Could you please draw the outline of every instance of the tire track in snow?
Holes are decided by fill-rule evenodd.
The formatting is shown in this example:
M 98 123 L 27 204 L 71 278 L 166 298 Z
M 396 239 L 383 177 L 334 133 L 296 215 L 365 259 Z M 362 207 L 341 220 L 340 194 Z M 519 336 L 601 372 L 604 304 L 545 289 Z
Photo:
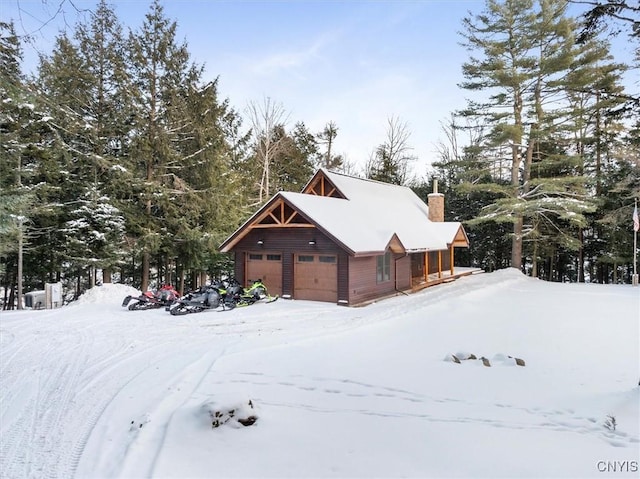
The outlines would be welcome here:
M 3 479 L 50 478 L 73 477 L 80 461 L 86 444 L 105 409 L 126 384 L 156 359 L 170 354 L 172 337 L 164 337 L 160 331 L 159 341 L 150 341 L 131 349 L 131 342 L 122 337 L 117 321 L 108 332 L 109 338 L 93 336 L 91 323 L 72 321 L 67 325 L 70 329 L 64 333 L 64 344 L 58 341 L 60 325 L 48 323 L 38 319 L 36 325 L 20 330 L 22 339 L 13 341 L 3 348 L 0 361 L 4 365 L 0 393 L 1 415 L 0 434 L 1 439 L 0 461 L 3 465 L 0 475 Z M 33 370 L 25 370 L 34 356 L 47 358 L 41 367 Z
M 9 361 L 14 371 L 21 371 L 28 381 L 22 380 L 16 394 L 20 394 L 25 405 L 15 422 L 9 425 L 2 421 L 2 437 L 9 437 L 10 441 L 3 445 L 2 458 L 8 477 L 61 477 L 60 468 L 64 469 L 65 450 L 72 444 L 73 438 L 69 439 L 65 422 L 74 419 L 69 417 L 75 389 L 83 366 L 86 362 L 91 344 L 89 328 L 79 328 L 68 335 L 66 339 L 73 339 L 72 343 L 64 345 L 45 334 L 40 334 L 37 341 L 22 353 L 27 357 L 34 353 L 34 348 L 48 360 L 42 366 L 27 373 L 20 367 L 20 356 L 12 355 L 13 360 Z M 17 378 L 14 372 L 13 379 Z
M 133 440 L 136 442 L 135 447 L 129 447 L 119 477 L 154 477 L 154 469 L 163 449 L 169 427 L 176 411 L 189 400 L 218 360 L 225 354 L 226 348 L 218 352 L 207 352 L 181 369 L 174 379 L 169 382 L 173 385 L 170 394 L 165 395 L 163 399 L 145 414 L 149 422 L 139 429 Z

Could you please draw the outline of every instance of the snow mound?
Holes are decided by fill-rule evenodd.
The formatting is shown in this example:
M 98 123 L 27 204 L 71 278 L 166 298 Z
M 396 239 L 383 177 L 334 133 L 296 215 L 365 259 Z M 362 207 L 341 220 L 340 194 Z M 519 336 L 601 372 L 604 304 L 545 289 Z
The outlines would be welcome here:
M 249 400 L 232 402 L 210 401 L 203 403 L 200 409 L 206 416 L 212 428 L 217 428 L 225 425 L 234 428 L 238 428 L 255 424 L 258 419 L 257 409 L 253 400 Z
M 107 283 L 102 285 L 93 287 L 80 296 L 76 302 L 78 304 L 111 304 L 116 303 L 120 304 L 127 295 L 138 296 L 141 294 L 139 290 L 130 286 L 122 284 Z

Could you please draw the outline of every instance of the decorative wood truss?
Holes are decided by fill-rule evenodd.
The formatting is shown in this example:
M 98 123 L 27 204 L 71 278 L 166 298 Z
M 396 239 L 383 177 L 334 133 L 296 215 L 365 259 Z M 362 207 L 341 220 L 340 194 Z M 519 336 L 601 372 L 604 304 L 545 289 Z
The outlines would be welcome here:
M 290 227 L 312 228 L 316 227 L 303 217 L 295 210 L 281 199 L 276 201 L 272 207 L 265 211 L 259 216 L 255 220 L 250 227 L 253 228 L 267 228 Z
M 346 199 L 344 195 L 322 174 L 318 174 L 306 187 L 303 192 L 303 193 L 316 195 L 319 196 L 333 197 L 342 199 Z

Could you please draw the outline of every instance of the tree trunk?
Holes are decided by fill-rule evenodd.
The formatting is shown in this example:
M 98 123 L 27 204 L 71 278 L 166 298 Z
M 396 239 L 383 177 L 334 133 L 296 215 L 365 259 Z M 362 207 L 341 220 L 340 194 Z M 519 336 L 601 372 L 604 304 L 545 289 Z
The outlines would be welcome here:
M 177 266 L 179 279 L 178 277 L 178 292 L 179 290 L 181 296 L 184 295 L 185 287 L 185 283 L 184 270 L 182 266 Z
M 18 250 L 17 273 L 17 309 L 22 311 L 23 307 L 23 242 L 23 233 L 22 222 L 20 222 L 18 236 Z
M 511 267 L 516 268 L 520 270 L 522 269 L 522 237 L 523 221 L 522 217 L 518 217 L 518 218 L 514 224 L 514 231 L 512 239 L 512 248 L 511 263 Z
M 102 280 L 103 284 L 110 283 L 112 282 L 112 277 L 111 268 L 107 268 L 104 268 L 102 274 Z
M 584 231 L 581 229 L 579 229 L 579 237 L 580 247 L 578 251 L 578 283 L 585 283 L 585 276 L 584 265 L 585 261 L 584 254 Z
M 149 252 L 145 251 L 142 256 L 142 265 L 141 290 L 143 293 L 147 291 L 149 286 L 149 278 L 150 260 L 150 256 Z

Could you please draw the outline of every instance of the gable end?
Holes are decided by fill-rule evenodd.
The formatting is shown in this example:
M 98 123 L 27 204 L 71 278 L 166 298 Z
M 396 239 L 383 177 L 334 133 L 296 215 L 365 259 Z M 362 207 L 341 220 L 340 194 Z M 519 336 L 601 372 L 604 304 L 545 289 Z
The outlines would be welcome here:
M 343 199 L 347 199 L 344 195 L 327 177 L 322 169 L 320 169 L 303 189 L 302 193 Z

